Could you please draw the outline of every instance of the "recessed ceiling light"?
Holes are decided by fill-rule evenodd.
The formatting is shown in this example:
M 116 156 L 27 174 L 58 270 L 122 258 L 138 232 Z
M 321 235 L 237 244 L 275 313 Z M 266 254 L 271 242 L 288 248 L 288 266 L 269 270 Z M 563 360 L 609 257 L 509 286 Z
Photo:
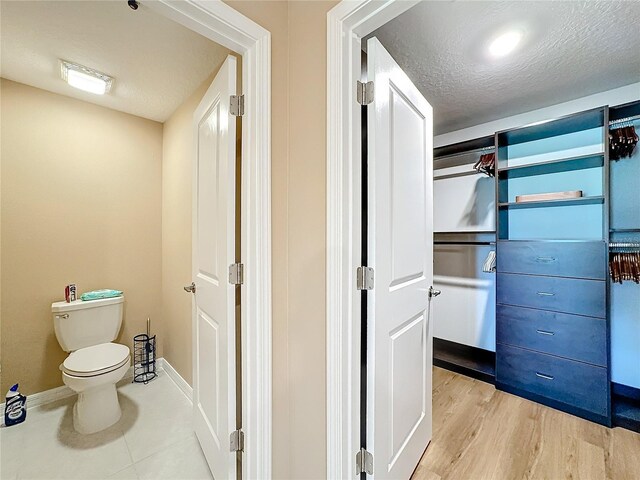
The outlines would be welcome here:
M 61 77 L 71 86 L 95 94 L 103 95 L 109 91 L 113 82 L 113 78 L 103 73 L 82 65 L 60 60 L 61 70 Z
M 521 31 L 510 31 L 503 34 L 494 39 L 489 46 L 489 52 L 494 57 L 502 57 L 512 52 L 517 46 L 521 40 L 523 35 Z

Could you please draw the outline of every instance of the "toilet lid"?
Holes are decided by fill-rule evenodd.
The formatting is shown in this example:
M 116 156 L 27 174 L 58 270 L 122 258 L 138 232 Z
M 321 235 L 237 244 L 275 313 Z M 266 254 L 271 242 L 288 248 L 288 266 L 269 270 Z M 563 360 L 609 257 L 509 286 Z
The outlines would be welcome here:
M 105 373 L 119 367 L 126 362 L 128 363 L 130 351 L 128 347 L 124 345 L 113 343 L 105 343 L 80 349 L 71 353 L 63 363 L 63 370 L 71 375 L 82 376 L 90 376 Z

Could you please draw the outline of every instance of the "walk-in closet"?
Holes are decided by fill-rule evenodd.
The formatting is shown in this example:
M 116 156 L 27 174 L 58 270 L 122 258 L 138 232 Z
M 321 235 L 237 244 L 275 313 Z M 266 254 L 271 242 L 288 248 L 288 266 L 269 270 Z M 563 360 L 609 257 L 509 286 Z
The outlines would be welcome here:
M 607 105 L 497 132 L 489 136 L 438 147 L 434 151 L 435 277 L 444 299 L 436 305 L 434 364 L 494 383 L 497 388 L 608 426 L 615 425 L 640 430 L 640 353 L 637 347 L 640 335 L 640 153 L 636 147 L 640 125 L 640 100 L 622 105 Z
M 620 2 L 422 2 L 373 33 L 434 108 L 433 193 L 434 288 L 441 292 L 433 305 L 433 365 L 494 385 L 496 389 L 604 426 L 640 431 L 640 151 L 637 145 L 640 132 L 640 37 L 628 22 L 637 14 L 631 4 Z M 599 48 L 603 54 L 592 57 Z

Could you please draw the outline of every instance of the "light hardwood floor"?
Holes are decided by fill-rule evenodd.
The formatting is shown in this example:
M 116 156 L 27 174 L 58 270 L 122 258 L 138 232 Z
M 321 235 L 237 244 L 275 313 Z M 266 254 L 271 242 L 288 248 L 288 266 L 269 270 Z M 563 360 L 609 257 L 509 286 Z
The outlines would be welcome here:
M 527 479 L 640 480 L 640 434 L 619 428 L 610 429 L 579 418 L 497 390 L 492 385 L 434 367 L 433 384 L 433 407 L 434 423 L 433 438 L 413 476 L 412 480 L 514 480 Z

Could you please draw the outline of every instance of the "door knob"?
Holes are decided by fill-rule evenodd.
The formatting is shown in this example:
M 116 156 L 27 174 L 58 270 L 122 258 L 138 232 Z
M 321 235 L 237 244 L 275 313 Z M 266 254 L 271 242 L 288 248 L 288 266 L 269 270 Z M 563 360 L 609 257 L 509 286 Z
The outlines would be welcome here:
M 196 286 L 194 282 L 193 281 L 190 285 L 183 287 L 186 292 L 194 293 L 195 295 L 196 290 Z
M 429 298 L 431 298 L 439 296 L 442 292 L 439 290 L 434 289 L 433 286 L 430 286 L 428 293 Z

